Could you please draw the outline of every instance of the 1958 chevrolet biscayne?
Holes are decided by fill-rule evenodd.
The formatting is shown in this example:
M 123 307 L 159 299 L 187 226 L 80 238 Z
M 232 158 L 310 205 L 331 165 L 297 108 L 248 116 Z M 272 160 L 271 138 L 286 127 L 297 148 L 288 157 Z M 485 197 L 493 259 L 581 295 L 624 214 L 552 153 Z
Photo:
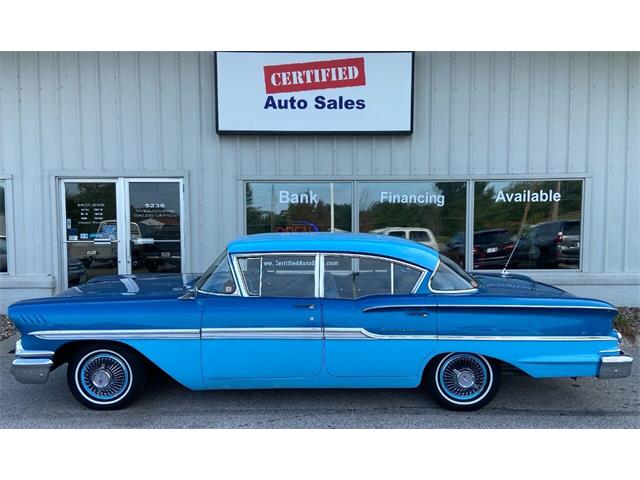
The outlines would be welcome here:
M 52 369 L 68 362 L 67 377 L 72 394 L 87 407 L 100 410 L 121 408 L 131 403 L 143 386 L 146 370 L 153 364 L 190 389 L 307 388 L 411 388 L 424 383 L 443 407 L 456 410 L 473 410 L 488 404 L 498 390 L 502 368 L 519 371 L 536 378 L 593 376 L 613 378 L 629 376 L 632 359 L 620 350 L 620 335 L 611 326 L 617 309 L 603 301 L 580 298 L 520 275 L 469 274 L 431 248 L 415 242 L 385 236 L 361 234 L 310 233 L 256 235 L 234 240 L 203 275 L 163 275 L 100 277 L 51 298 L 22 301 L 9 307 L 9 315 L 21 333 L 11 371 L 19 382 L 44 383 Z

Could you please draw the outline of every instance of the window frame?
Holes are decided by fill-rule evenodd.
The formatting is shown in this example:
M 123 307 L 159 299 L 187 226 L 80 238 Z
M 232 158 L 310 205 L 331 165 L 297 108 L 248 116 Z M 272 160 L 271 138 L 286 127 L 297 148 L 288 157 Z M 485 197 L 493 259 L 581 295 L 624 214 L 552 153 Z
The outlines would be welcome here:
M 450 294 L 471 293 L 475 293 L 479 290 L 476 286 L 468 289 L 450 290 L 437 290 L 432 287 L 432 282 L 440 267 L 443 262 L 439 258 L 437 263 L 434 269 L 429 278 L 427 285 L 429 291 L 435 294 Z
M 238 284 L 242 296 L 248 298 L 320 298 L 319 273 L 320 269 L 319 265 L 321 253 L 317 252 L 255 252 L 253 253 L 243 253 L 231 254 L 232 260 L 232 269 L 235 270 L 235 277 L 239 280 Z M 267 256 L 297 256 L 314 257 L 315 261 L 314 274 L 314 297 L 278 296 L 262 297 L 261 284 L 259 286 L 260 290 L 258 295 L 251 295 L 248 290 L 245 277 L 240 266 L 240 260 L 250 258 L 261 258 Z
M 195 287 L 194 289 L 197 294 L 202 294 L 216 296 L 239 296 L 241 295 L 239 286 L 239 282 L 230 255 L 225 248 L 225 258 L 220 263 L 217 268 L 213 271 L 211 275 L 215 273 L 221 264 L 226 261 L 228 263 L 230 272 L 234 282 L 236 289 L 231 293 L 226 293 L 214 292 Z
M 304 297 L 307 298 L 316 298 L 320 299 L 325 298 L 324 293 L 324 260 L 325 256 L 343 256 L 386 261 L 408 267 L 419 271 L 421 273 L 409 294 L 416 294 L 422 285 L 429 270 L 423 267 L 404 261 L 395 258 L 378 255 L 365 254 L 345 252 L 319 252 L 260 252 L 231 254 L 232 266 L 240 295 L 247 298 L 303 298 L 294 296 L 272 297 L 262 297 L 262 295 L 250 295 L 245 283 L 245 279 L 239 264 L 240 259 L 253 258 L 257 258 L 267 256 L 314 256 L 316 263 L 314 271 L 314 278 L 315 284 L 314 293 L 314 297 Z M 375 296 L 379 294 L 375 294 L 351 299 L 332 299 L 335 300 L 348 300 L 353 301 L 368 297 Z
M 324 293 L 324 281 L 325 267 L 324 260 L 326 256 L 334 257 L 335 256 L 340 256 L 354 258 L 360 258 L 372 260 L 380 260 L 390 262 L 392 266 L 390 271 L 391 295 L 394 295 L 394 269 L 393 265 L 397 264 L 420 271 L 420 274 L 409 295 L 416 294 L 423 282 L 428 270 L 422 267 L 404 261 L 389 257 L 377 255 L 352 253 L 346 252 L 323 252 L 321 255 L 321 266 L 320 270 L 321 286 L 321 298 L 325 298 Z M 372 294 L 350 299 L 331 299 L 334 300 L 348 300 L 355 301 L 363 298 L 370 297 L 383 294 Z
M 7 272 L 0 272 L 0 277 L 15 275 L 15 245 L 14 240 L 13 217 L 14 206 L 12 202 L 13 200 L 12 184 L 13 178 L 11 175 L 0 175 L 0 182 L 4 182 L 5 225 L 7 257 Z

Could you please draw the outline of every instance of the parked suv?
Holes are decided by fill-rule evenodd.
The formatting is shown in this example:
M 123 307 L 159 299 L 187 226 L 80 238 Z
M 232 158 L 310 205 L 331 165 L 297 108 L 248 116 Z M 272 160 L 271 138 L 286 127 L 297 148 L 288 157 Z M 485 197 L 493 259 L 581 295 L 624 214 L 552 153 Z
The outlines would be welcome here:
M 504 267 L 514 248 L 514 244 L 511 236 L 507 229 L 489 229 L 475 232 L 473 239 L 473 269 L 500 269 Z M 465 242 L 465 236 L 464 232 L 458 232 L 452 236 L 443 254 L 450 258 L 464 268 Z
M 521 242 L 526 245 L 533 256 L 529 258 L 536 268 L 557 268 L 559 264 L 572 265 L 577 266 L 579 261 L 580 251 L 580 221 L 576 220 L 559 220 L 557 221 L 544 222 L 533 226 L 523 238 Z
M 433 233 L 428 228 L 412 227 L 387 227 L 379 229 L 372 230 L 368 233 L 376 234 L 380 234 L 398 237 L 416 241 L 437 250 L 439 250 L 437 242 Z

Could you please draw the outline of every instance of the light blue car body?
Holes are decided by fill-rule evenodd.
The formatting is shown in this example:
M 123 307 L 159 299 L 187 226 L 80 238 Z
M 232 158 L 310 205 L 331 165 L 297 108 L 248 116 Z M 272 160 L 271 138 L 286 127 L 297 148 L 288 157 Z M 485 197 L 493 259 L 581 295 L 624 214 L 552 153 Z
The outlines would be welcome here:
M 475 353 L 501 361 L 537 378 L 599 376 L 602 358 L 621 355 L 618 333 L 611 326 L 617 310 L 605 301 L 579 298 L 521 275 L 478 274 L 479 288 L 465 293 L 435 293 L 428 284 L 439 262 L 438 252 L 418 243 L 381 235 L 324 233 L 252 235 L 232 241 L 227 248 L 229 259 L 247 254 L 296 252 L 361 254 L 399 260 L 417 266 L 425 272 L 414 293 L 402 295 L 372 295 L 357 299 L 256 297 L 237 295 L 215 295 L 188 291 L 197 275 L 161 275 L 100 277 L 55 297 L 22 301 L 9 307 L 9 315 L 22 334 L 21 347 L 25 351 L 52 351 L 55 366 L 61 362 L 63 351 L 78 342 L 105 341 L 127 344 L 179 382 L 190 389 L 415 387 L 420 384 L 428 362 L 438 355 L 450 352 Z

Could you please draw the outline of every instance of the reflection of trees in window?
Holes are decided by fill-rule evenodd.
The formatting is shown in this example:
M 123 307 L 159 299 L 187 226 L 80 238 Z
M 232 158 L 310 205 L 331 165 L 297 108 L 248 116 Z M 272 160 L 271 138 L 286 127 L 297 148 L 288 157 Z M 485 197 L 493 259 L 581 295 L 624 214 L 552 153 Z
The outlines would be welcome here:
M 254 196 L 252 185 L 247 182 L 246 191 L 246 230 L 248 234 L 265 233 L 279 231 L 331 231 L 331 207 L 330 202 L 319 198 L 317 203 L 307 203 L 289 204 L 286 208 L 276 213 L 277 194 L 275 186 L 271 186 L 271 209 L 260 208 L 254 204 Z M 335 203 L 334 208 L 334 228 L 338 230 L 351 231 L 351 205 L 347 203 Z M 311 196 L 313 186 L 300 192 Z
M 431 204 L 400 203 L 380 202 L 369 198 L 369 190 L 362 191 L 360 198 L 360 231 L 364 232 L 387 227 L 406 227 L 427 228 L 431 230 L 440 244 L 446 243 L 452 235 L 465 229 L 466 199 L 466 184 L 461 182 L 436 182 L 434 192 L 445 196 L 445 204 L 441 207 Z M 416 191 L 425 189 L 425 185 L 415 184 Z
M 543 222 L 557 220 L 579 220 L 581 215 L 582 181 L 522 181 L 518 182 L 475 182 L 475 231 L 493 228 L 504 228 L 513 233 L 523 233 L 531 226 Z M 496 196 L 500 188 L 505 194 L 518 193 L 528 190 L 534 192 L 550 190 L 561 193 L 561 200 L 557 202 L 496 202 Z

